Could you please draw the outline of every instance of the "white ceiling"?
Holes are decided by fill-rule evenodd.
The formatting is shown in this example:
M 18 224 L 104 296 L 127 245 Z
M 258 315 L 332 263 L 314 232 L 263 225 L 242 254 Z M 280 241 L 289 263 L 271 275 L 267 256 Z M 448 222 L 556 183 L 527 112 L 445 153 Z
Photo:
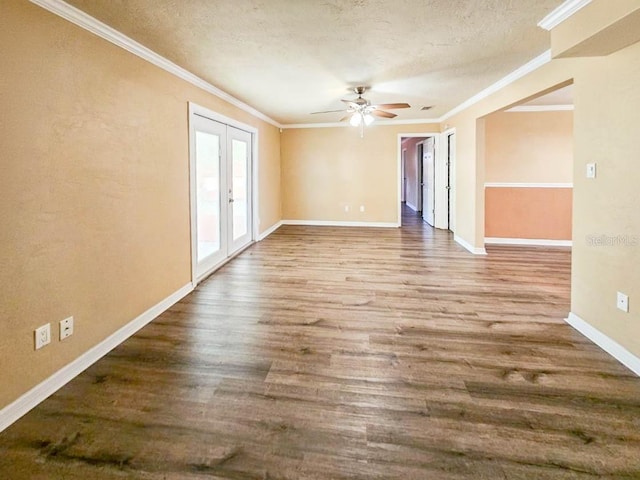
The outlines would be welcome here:
M 364 96 L 374 103 L 409 102 L 413 108 L 396 111 L 399 120 L 437 118 L 540 54 L 549 48 L 549 33 L 536 25 L 540 20 L 561 4 L 562 0 L 66 0 L 71 4 L 283 124 L 335 122 L 341 117 L 340 113 L 313 115 L 309 112 L 343 108 L 340 98 L 354 98 L 349 91 L 355 85 L 370 85 L 373 89 Z M 430 112 L 420 111 L 425 105 L 436 105 Z

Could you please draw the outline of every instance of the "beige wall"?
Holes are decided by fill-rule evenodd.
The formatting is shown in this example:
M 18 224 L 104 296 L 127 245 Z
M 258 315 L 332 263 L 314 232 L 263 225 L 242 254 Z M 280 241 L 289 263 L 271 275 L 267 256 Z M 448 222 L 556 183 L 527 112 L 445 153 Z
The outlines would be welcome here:
M 572 311 L 634 353 L 640 356 L 640 216 L 637 211 L 640 204 L 640 144 L 636 127 L 640 124 L 640 42 L 608 57 L 593 59 L 582 64 L 577 76 L 576 88 L 574 204 L 574 239 L 572 273 Z M 627 243 L 617 246 L 591 246 L 591 235 L 628 236 Z M 615 308 L 617 290 L 630 296 L 630 313 L 621 312 Z M 586 163 L 598 162 L 597 178 L 593 180 L 585 179 Z
M 582 8 L 571 17 L 552 30 L 551 41 L 552 52 L 554 56 L 572 56 L 579 57 L 608 55 L 630 45 L 640 41 L 640 0 L 594 0 L 586 8 Z
M 486 155 L 485 182 L 492 183 L 571 183 L 573 179 L 573 111 L 555 111 L 553 112 L 497 112 L 486 117 Z
M 364 138 L 360 138 L 359 130 L 352 127 L 285 129 L 281 137 L 282 183 L 282 215 L 285 220 L 339 221 L 397 223 L 400 180 L 398 175 L 399 133 L 423 133 L 438 132 L 439 125 L 420 125 L 396 125 L 392 126 L 374 125 L 366 128 Z M 365 205 L 365 212 L 358 211 L 361 205 Z M 349 212 L 345 212 L 344 207 L 349 205 Z
M 4 335 L 0 336 L 0 407 L 6 405 L 161 300 L 190 281 L 190 239 L 187 101 L 194 102 L 260 129 L 260 214 L 263 230 L 280 220 L 279 134 L 277 129 L 198 89 L 119 48 L 24 0 L 7 0 L 0 3 L 1 92 L 0 139 L 0 226 L 0 289 L 4 297 L 0 305 L 0 324 Z M 52 325 L 52 344 L 36 352 L 33 347 L 33 329 L 50 321 Z M 75 334 L 63 342 L 57 341 L 57 321 L 71 315 L 75 317 Z

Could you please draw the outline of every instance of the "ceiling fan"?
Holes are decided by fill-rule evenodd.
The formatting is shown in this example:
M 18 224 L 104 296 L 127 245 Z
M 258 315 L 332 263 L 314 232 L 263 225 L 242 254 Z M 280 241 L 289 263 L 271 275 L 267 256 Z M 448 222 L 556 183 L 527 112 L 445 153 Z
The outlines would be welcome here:
M 340 121 L 348 121 L 353 127 L 361 126 L 361 137 L 364 133 L 364 125 L 368 126 L 374 121 L 375 117 L 388 118 L 388 119 L 395 118 L 397 115 L 384 110 L 410 108 L 409 103 L 399 103 L 379 104 L 373 105 L 366 99 L 362 97 L 368 87 L 363 86 L 356 86 L 353 92 L 359 96 L 354 100 L 350 100 L 342 99 L 341 101 L 347 104 L 347 110 L 341 110 L 326 111 L 316 112 L 312 112 L 312 114 L 318 114 L 344 112 L 348 113 Z

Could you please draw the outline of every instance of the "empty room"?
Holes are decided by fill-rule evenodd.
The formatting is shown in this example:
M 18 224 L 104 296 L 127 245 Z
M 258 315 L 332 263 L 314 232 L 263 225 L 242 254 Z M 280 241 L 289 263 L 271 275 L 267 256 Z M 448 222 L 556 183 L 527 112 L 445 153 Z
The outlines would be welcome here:
M 202 480 L 479 479 L 640 479 L 640 173 L 640 0 L 181 0 L 3 0 L 0 4 L 0 160 L 0 288 L 0 478 L 9 480 L 80 479 Z

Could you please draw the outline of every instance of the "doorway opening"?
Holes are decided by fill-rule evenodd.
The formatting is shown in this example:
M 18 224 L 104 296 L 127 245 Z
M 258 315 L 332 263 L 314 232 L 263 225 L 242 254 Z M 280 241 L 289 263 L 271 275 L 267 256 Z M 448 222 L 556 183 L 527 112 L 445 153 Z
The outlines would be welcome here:
M 414 215 L 418 218 L 434 227 L 443 228 L 436 224 L 436 192 L 438 183 L 436 179 L 436 157 L 437 145 L 440 139 L 440 134 L 434 133 L 427 133 L 423 134 L 399 134 L 399 163 L 400 185 L 399 205 L 402 209 L 398 214 L 401 222 L 404 213 L 405 219 Z M 443 213 L 447 215 L 444 209 L 448 207 L 443 206 Z
M 496 112 L 484 117 L 485 193 L 485 244 L 548 246 L 572 246 L 573 148 L 573 86 L 565 84 L 505 110 Z

